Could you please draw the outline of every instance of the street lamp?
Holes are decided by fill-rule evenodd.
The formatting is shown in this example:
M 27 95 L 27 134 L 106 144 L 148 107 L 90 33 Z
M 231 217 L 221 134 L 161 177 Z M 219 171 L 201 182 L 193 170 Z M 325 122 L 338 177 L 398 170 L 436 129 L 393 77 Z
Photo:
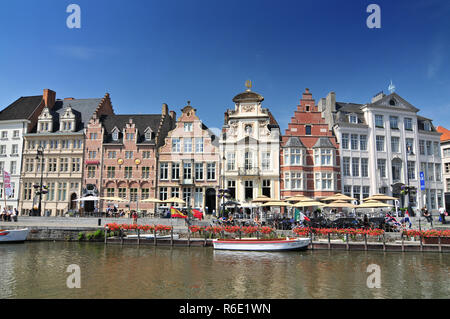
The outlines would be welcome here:
M 44 149 L 40 144 L 37 149 L 37 153 L 36 158 L 37 160 L 41 159 L 41 163 L 40 167 L 41 173 L 40 184 L 38 185 L 34 185 L 35 188 L 39 188 L 39 191 L 35 193 L 39 196 L 39 202 L 38 207 L 37 216 L 41 216 L 42 202 L 42 195 L 48 193 L 47 187 L 43 187 L 43 179 L 44 159 Z M 42 189 L 45 188 L 45 190 Z
M 218 196 L 222 201 L 222 214 L 219 215 L 222 215 L 218 217 L 224 216 L 225 208 L 225 199 L 229 198 L 230 196 L 230 190 L 226 189 L 219 189 L 218 192 L 219 192 Z
M 411 216 L 412 218 L 411 199 L 411 194 L 410 179 L 410 175 L 409 173 L 410 169 L 408 163 L 409 162 L 408 159 L 406 163 L 407 165 L 407 180 L 408 184 L 407 188 L 408 202 L 408 209 L 407 207 L 408 212 Z M 411 144 L 407 144 L 406 148 L 407 152 L 407 155 L 414 155 L 413 151 L 412 150 L 412 146 Z

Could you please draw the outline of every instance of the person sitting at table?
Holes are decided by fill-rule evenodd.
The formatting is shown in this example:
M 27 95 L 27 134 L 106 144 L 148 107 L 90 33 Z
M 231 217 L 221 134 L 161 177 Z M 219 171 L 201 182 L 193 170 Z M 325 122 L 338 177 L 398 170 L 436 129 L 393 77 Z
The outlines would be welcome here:
M 261 222 L 260 222 L 258 214 L 256 214 L 253 221 L 254 221 L 254 222 L 257 226 L 261 226 Z

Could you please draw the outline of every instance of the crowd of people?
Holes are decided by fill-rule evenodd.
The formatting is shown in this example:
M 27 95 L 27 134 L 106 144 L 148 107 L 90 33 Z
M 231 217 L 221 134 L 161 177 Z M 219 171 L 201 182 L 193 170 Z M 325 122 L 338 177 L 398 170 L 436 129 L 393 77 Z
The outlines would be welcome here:
M 9 209 L 3 208 L 3 210 L 1 210 L 0 216 L 0 220 L 6 222 L 13 222 L 11 221 L 17 222 L 18 220 L 18 212 L 16 208 L 12 209 Z

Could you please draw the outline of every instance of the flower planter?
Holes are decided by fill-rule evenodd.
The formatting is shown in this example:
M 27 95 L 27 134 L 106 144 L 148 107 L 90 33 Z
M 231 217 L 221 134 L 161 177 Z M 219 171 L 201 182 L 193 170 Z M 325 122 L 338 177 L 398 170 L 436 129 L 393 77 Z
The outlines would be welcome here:
M 424 244 L 439 244 L 439 238 L 437 237 L 424 237 L 423 240 Z M 450 245 L 450 237 L 441 237 L 440 240 L 441 244 L 446 245 Z

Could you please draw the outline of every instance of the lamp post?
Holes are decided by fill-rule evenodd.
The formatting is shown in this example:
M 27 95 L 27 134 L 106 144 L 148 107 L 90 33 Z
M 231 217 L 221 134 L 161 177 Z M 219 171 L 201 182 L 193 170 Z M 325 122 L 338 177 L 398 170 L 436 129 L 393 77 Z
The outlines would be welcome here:
M 37 193 L 39 196 L 38 213 L 37 211 L 38 216 L 43 216 L 41 215 L 42 203 L 42 195 L 47 193 L 48 192 L 47 190 L 43 190 L 43 179 L 44 159 L 44 150 L 42 146 L 38 146 L 37 151 L 36 159 L 39 160 L 39 158 L 41 159 L 41 163 L 40 167 L 41 173 L 40 183 L 39 185 L 35 185 L 34 184 L 35 188 L 39 188 L 39 190 Z
M 224 216 L 225 208 L 225 199 L 230 197 L 230 191 L 227 189 L 219 189 L 218 192 L 219 192 L 218 196 L 222 201 L 222 212 L 223 213 L 219 214 L 219 218 L 220 217 Z
M 412 211 L 411 206 L 411 194 L 410 179 L 410 175 L 409 173 L 410 169 L 408 163 L 409 162 L 407 159 L 407 180 L 408 184 L 407 188 L 408 202 L 408 212 L 411 216 Z M 412 145 L 408 144 L 407 143 L 406 149 L 407 151 L 407 155 L 414 155 L 413 151 L 412 150 Z

